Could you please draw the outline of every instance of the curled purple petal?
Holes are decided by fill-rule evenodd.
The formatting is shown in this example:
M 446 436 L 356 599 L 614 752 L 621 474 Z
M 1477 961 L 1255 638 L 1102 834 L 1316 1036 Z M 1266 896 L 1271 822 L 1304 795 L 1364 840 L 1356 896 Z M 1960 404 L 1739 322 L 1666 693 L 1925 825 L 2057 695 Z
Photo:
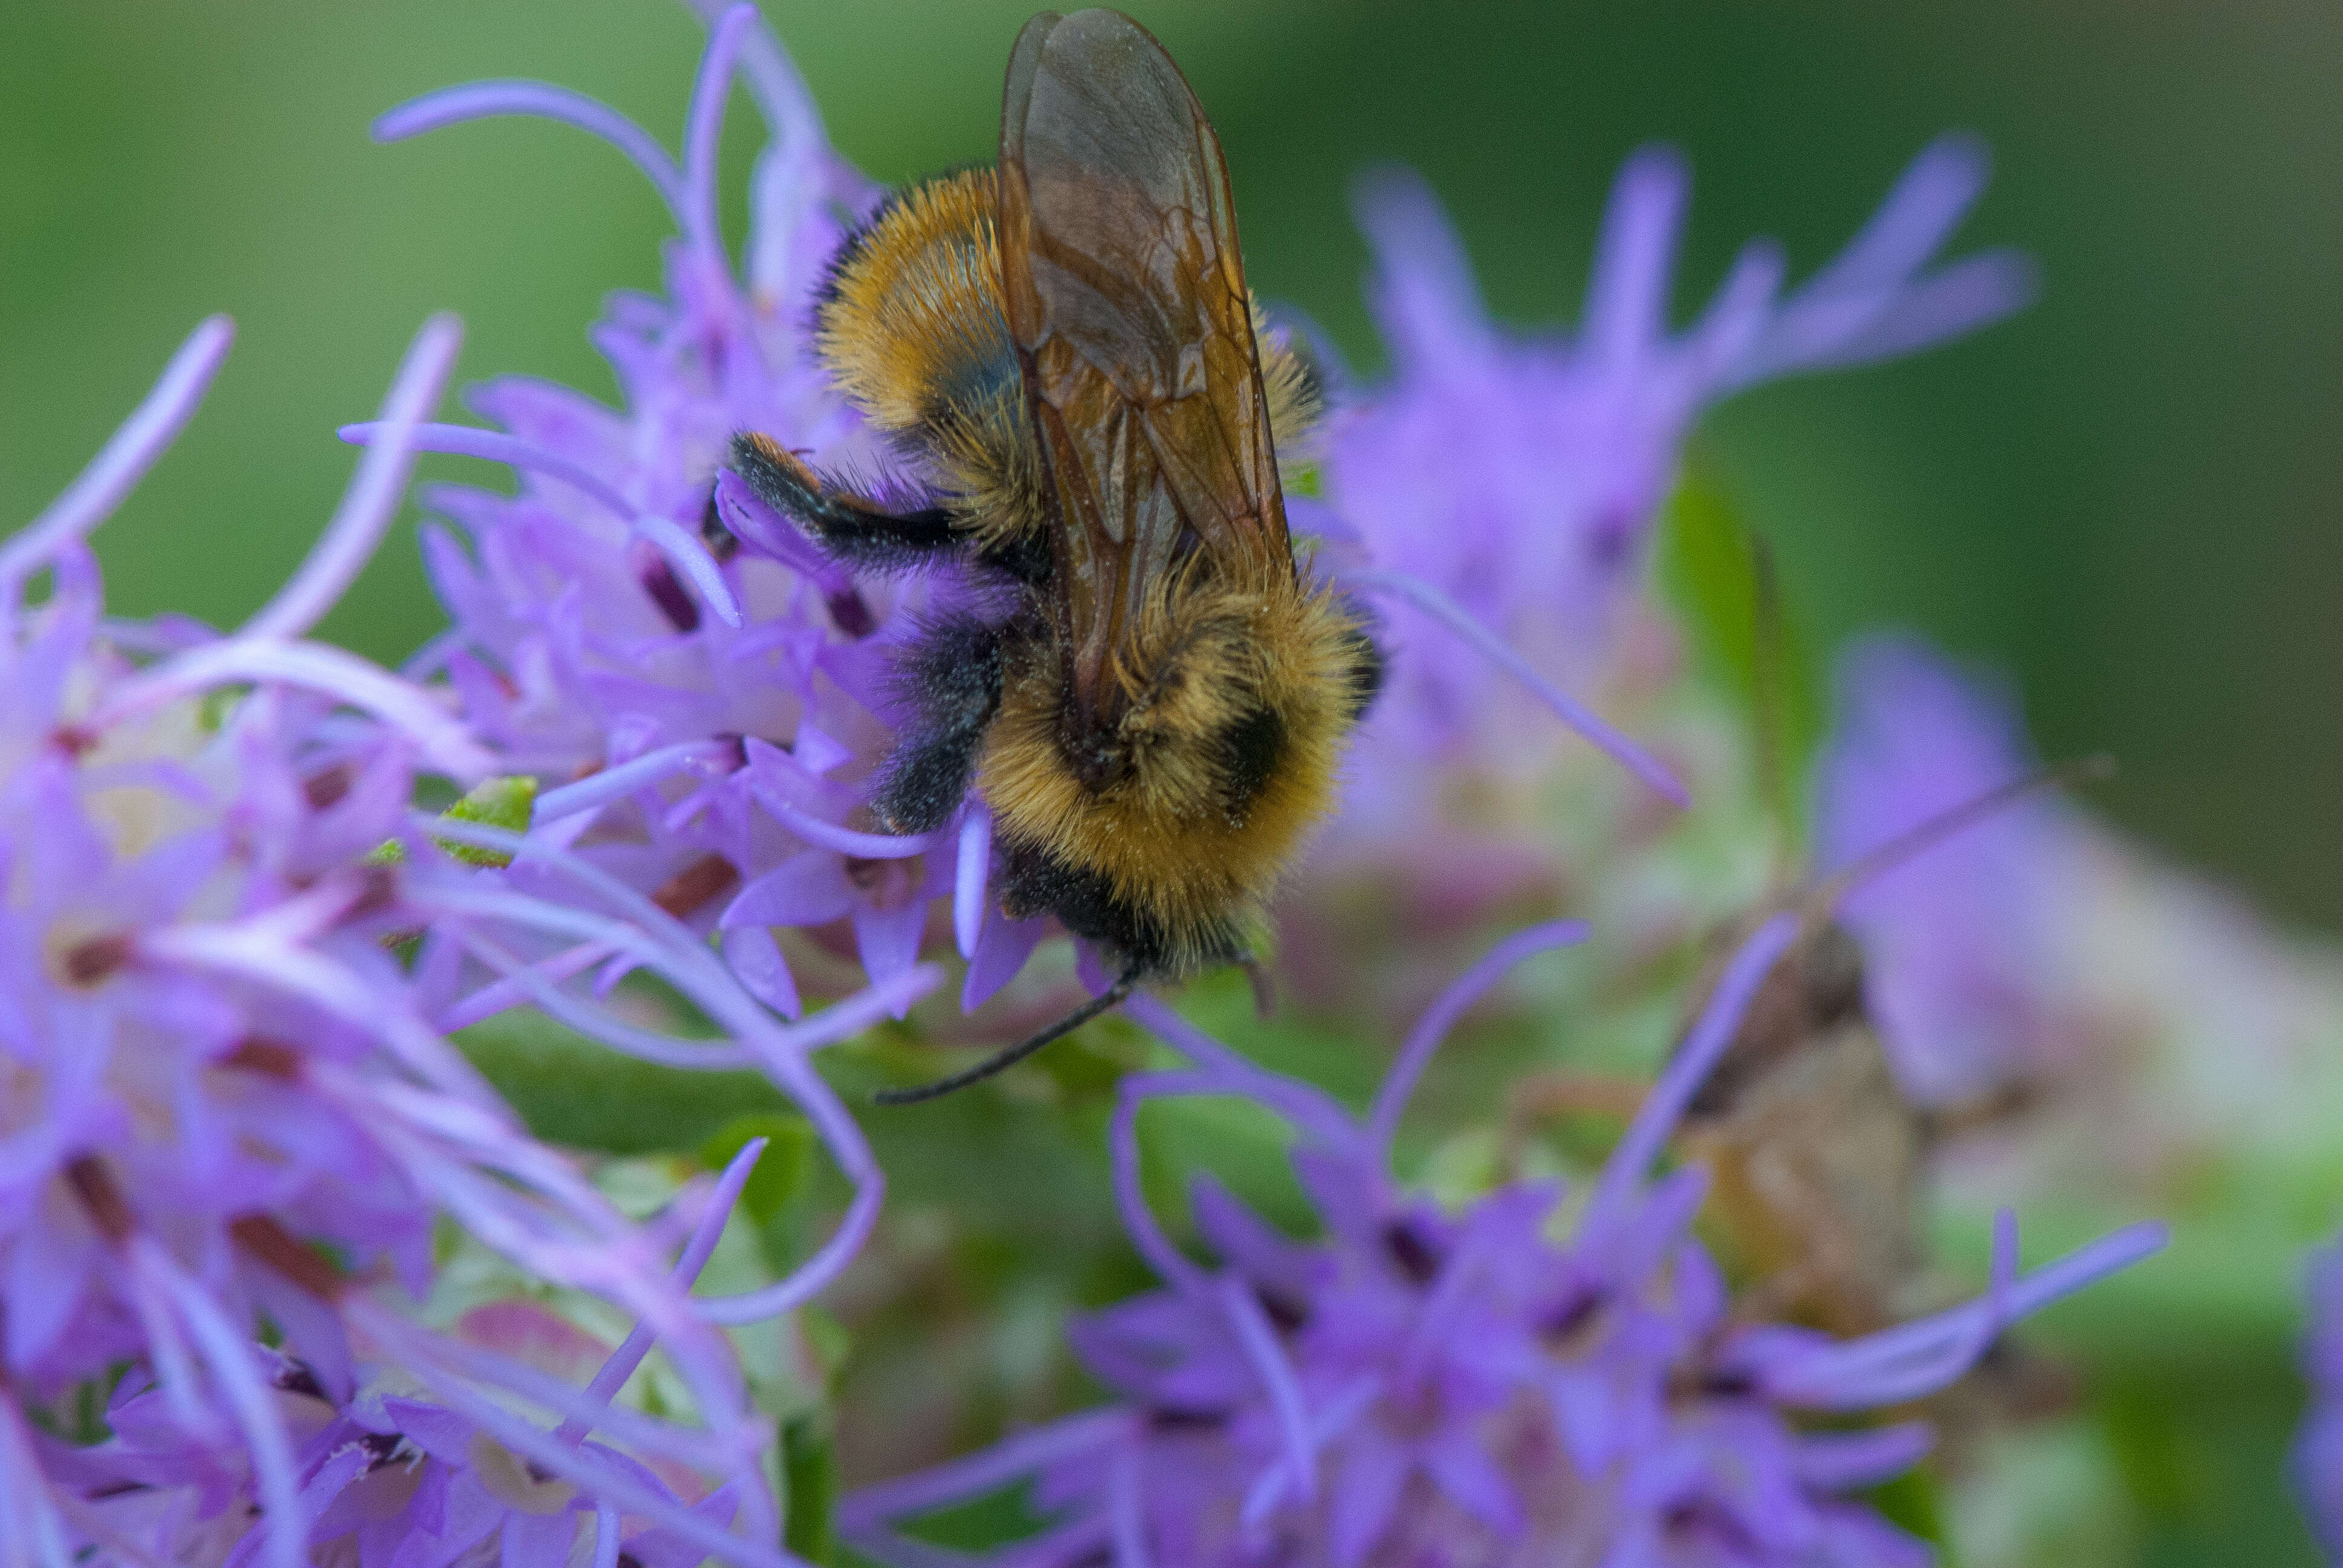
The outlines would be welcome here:
M 1406 599 L 1464 639 L 1492 662 L 1523 684 L 1574 730 L 1614 759 L 1645 785 L 1681 809 L 1690 807 L 1690 795 L 1674 775 L 1642 749 L 1549 681 L 1528 662 L 1464 609 L 1428 582 L 1397 572 L 1366 571 L 1345 574 L 1344 581 L 1352 586 Z
M 544 791 L 534 799 L 532 824 L 540 827 L 581 811 L 592 810 L 698 763 L 718 759 L 732 749 L 718 741 L 687 741 L 662 748 L 603 769 L 576 782 Z
M 1371 171 L 1353 185 L 1353 206 L 1357 223 L 1374 253 L 1375 267 L 1368 282 L 1369 298 L 1382 332 L 1396 354 L 1423 372 L 1436 374 L 1455 361 L 1468 361 L 1494 345 L 1475 279 L 1452 224 L 1427 183 L 1414 170 L 1394 166 Z
M 769 1141 L 759 1136 L 748 1141 L 727 1164 L 676 1263 L 671 1278 L 679 1290 L 688 1290 L 705 1267 L 755 1164 Z M 647 1324 L 638 1323 L 621 1346 L 598 1371 L 586 1390 L 587 1398 L 610 1401 L 647 1355 L 656 1336 Z M 565 1422 L 555 1435 L 573 1442 L 583 1439 L 590 1424 L 575 1415 Z
M 417 450 L 478 457 L 542 475 L 566 484 L 592 498 L 621 521 L 635 522 L 636 509 L 604 481 L 568 458 L 499 432 L 471 427 L 427 422 L 415 427 L 414 445 Z M 352 445 L 371 445 L 386 433 L 378 422 L 362 422 L 341 427 L 337 433 L 339 438 Z
M 1938 136 L 1910 162 L 1866 224 L 1831 263 L 1815 276 L 1807 286 L 1819 292 L 1857 291 L 1898 283 L 1924 266 L 1950 236 L 1984 190 L 1990 176 L 1990 153 L 1982 140 L 1972 135 L 1956 132 Z
M 684 163 L 685 197 L 682 217 L 686 235 L 701 254 L 722 266 L 724 254 L 716 206 L 717 161 L 726 104 L 730 93 L 733 66 L 746 34 L 759 21 L 755 5 L 744 3 L 730 6 L 712 24 L 687 113 Z
M 1874 1392 L 1884 1389 L 1888 1401 L 1919 1397 L 1965 1372 L 1989 1344 L 2000 1326 L 2151 1256 L 2167 1244 L 2169 1228 L 2153 1221 L 2131 1226 L 2094 1241 L 1964 1306 L 1846 1343 L 1817 1347 L 1811 1354 L 1765 1373 L 1770 1390 L 1784 1402 L 1820 1410 L 1866 1408 L 1882 1401 Z M 2003 1244 L 1996 1234 L 1996 1268 Z
M 966 807 L 960 828 L 953 896 L 954 929 L 957 947 L 964 960 L 974 960 L 988 905 L 987 888 L 990 864 L 993 822 L 990 811 L 980 799 L 971 799 Z
M 1412 1029 L 1375 1098 L 1368 1121 L 1370 1139 L 1386 1155 L 1409 1098 L 1435 1050 L 1463 1013 L 1513 967 L 1534 953 L 1584 941 L 1590 931 L 1584 921 L 1564 920 L 1529 928 L 1506 938 L 1438 997 Z
M 1310 1420 L 1301 1389 L 1258 1301 L 1248 1285 L 1235 1275 L 1224 1275 L 1215 1282 L 1214 1290 L 1245 1355 L 1262 1382 L 1275 1413 L 1284 1449 L 1289 1483 L 1304 1504 L 1314 1500 L 1318 1490 L 1315 1444 L 1312 1439 Z
M 175 354 L 147 397 L 65 490 L 29 525 L 0 545 L 0 600 L 13 606 L 24 579 L 45 565 L 61 546 L 87 533 L 117 508 L 194 415 L 234 339 L 234 323 L 223 315 L 204 320 Z
M 906 859 L 923 854 L 936 846 L 941 832 L 906 835 L 866 833 L 845 829 L 814 817 L 790 802 L 759 788 L 759 798 L 781 823 L 809 844 L 846 855 L 870 859 Z
M 635 518 L 633 527 L 679 573 L 698 588 L 703 599 L 726 625 L 738 628 L 743 624 L 741 608 L 725 581 L 722 571 L 700 540 L 671 519 L 645 513 Z
M 1798 932 L 1797 917 L 1787 913 L 1773 916 L 1742 943 L 1724 970 L 1701 1014 L 1653 1088 L 1604 1167 L 1596 1201 L 1598 1205 L 1621 1203 L 1634 1188 L 1641 1185 L 1692 1098 L 1732 1041 L 1752 999 Z
M 432 765 L 460 782 L 472 783 L 494 771 L 494 761 L 465 727 L 426 692 L 348 653 L 321 644 L 236 638 L 196 647 L 152 668 L 122 686 L 91 722 L 95 729 L 109 726 L 161 703 L 239 681 L 280 682 L 310 689 L 370 712 L 410 737 Z
M 1591 357 L 1599 363 L 1624 366 L 1647 351 L 1663 337 L 1676 236 L 1690 182 L 1684 158 L 1672 148 L 1654 146 L 1634 153 L 1618 174 L 1605 212 L 1584 315 L 1583 339 Z
M 377 432 L 325 532 L 296 574 L 236 635 L 246 638 L 296 638 L 307 631 L 341 597 L 373 555 L 397 513 L 412 467 L 413 435 L 439 399 L 462 343 L 461 323 L 453 315 L 442 314 L 428 319 L 413 342 L 386 398 Z
M 575 126 L 614 145 L 648 176 L 679 222 L 687 209 L 681 177 L 671 156 L 641 127 L 606 106 L 560 86 L 529 80 L 480 81 L 436 91 L 386 112 L 375 121 L 371 133 L 377 142 L 391 143 L 451 125 L 488 117 L 512 116 L 547 118 Z

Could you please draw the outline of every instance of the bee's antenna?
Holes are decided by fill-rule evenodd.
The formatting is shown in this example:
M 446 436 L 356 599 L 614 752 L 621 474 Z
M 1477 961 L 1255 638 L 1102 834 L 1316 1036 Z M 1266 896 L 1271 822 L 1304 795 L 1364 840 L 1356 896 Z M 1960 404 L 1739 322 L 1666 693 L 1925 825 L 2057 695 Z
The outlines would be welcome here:
M 1795 902 L 1803 920 L 1828 916 L 1852 890 L 1905 864 L 1949 838 L 2031 796 L 2048 789 L 2105 779 L 2116 771 L 2113 759 L 2100 754 L 2049 767 L 1986 791 L 1925 820 L 1871 850 L 1809 889 Z
M 1105 990 L 1040 1031 L 982 1060 L 968 1069 L 932 1082 L 910 1089 L 880 1091 L 873 1096 L 874 1103 L 890 1107 L 933 1100 L 994 1076 L 1125 1000 L 1137 985 L 1138 972 L 1130 970 Z

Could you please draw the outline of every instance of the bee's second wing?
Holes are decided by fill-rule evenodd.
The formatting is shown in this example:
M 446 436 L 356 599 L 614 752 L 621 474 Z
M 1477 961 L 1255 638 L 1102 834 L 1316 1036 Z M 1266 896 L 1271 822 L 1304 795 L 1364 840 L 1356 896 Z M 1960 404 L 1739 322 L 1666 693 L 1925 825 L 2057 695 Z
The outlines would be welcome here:
M 1008 326 L 1020 351 L 1054 501 L 1061 628 L 1071 645 L 1076 700 L 1090 722 L 1111 721 L 1116 704 L 1107 678 L 1147 595 L 1174 563 L 1184 530 L 1218 569 L 1248 582 L 1292 565 L 1226 172 L 1218 140 L 1180 71 L 1144 28 L 1114 12 L 1095 10 L 1062 18 L 1045 13 L 1029 22 L 1011 57 L 1003 106 L 1001 237 Z

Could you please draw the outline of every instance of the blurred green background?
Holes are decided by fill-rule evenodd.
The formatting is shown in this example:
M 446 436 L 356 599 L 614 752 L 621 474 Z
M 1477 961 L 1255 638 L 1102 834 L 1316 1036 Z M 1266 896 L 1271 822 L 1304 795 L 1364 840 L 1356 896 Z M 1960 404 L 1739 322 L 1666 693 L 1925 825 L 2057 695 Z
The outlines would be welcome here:
M 1671 138 L 1692 155 L 1697 180 L 1679 312 L 1694 308 L 1743 238 L 1770 231 L 1808 268 L 1854 230 L 1908 156 L 1942 127 L 1973 126 L 1996 149 L 1997 180 L 1962 242 L 2017 241 L 2043 260 L 2047 297 L 2023 319 L 1915 363 L 1763 390 L 1724 409 L 1702 440 L 1706 461 L 1785 558 L 1793 593 L 1825 637 L 1903 621 L 2016 674 L 2046 750 L 2113 749 L 2127 771 L 2103 796 L 2119 818 L 2299 920 L 2343 928 L 2343 820 L 2328 808 L 2343 747 L 2343 533 L 2334 527 L 2343 336 L 2343 118 L 2335 97 L 2343 10 L 2326 0 L 2157 5 L 1972 0 L 1923 6 L 1456 5 L 1188 0 L 1137 6 L 1190 70 L 1230 148 L 1255 285 L 1314 314 L 1365 367 L 1380 358 L 1357 297 L 1363 253 L 1345 212 L 1346 178 L 1369 159 L 1418 164 L 1454 207 L 1494 309 L 1523 325 L 1575 313 L 1600 199 L 1622 155 L 1644 138 Z M 393 5 L 14 0 L 0 8 L 0 528 L 17 527 L 72 476 L 202 313 L 233 312 L 240 345 L 193 433 L 101 538 L 117 607 L 234 618 L 260 601 L 324 518 L 351 462 L 330 427 L 370 412 L 408 334 L 429 309 L 454 307 L 469 323 L 465 377 L 525 370 L 608 391 L 582 331 L 608 287 L 650 284 L 666 221 L 646 185 L 610 151 L 571 131 L 505 121 L 378 149 L 365 136 L 370 116 L 413 94 L 472 76 L 542 75 L 608 100 L 672 139 L 694 65 L 698 23 L 663 0 L 400 0 Z M 989 153 L 1002 58 L 1026 2 L 773 3 L 767 6 L 822 100 L 841 148 L 888 180 Z M 378 657 L 403 653 L 436 621 L 411 545 L 399 539 L 327 630 Z M 737 99 L 729 145 L 736 184 L 755 142 L 755 116 Z
M 1778 548 L 1802 617 L 1829 641 L 1876 623 L 1907 623 L 2016 676 L 2045 751 L 2114 750 L 2126 770 L 2099 798 L 2126 823 L 2300 923 L 2343 930 L 2343 819 L 2328 808 L 2343 751 L 2343 531 L 2334 527 L 2342 379 L 2343 9 L 2326 0 L 2157 5 L 1964 0 L 1933 5 L 1440 5 L 1322 0 L 1139 2 L 1219 122 L 1233 166 L 1253 283 L 1320 319 L 1363 369 L 1381 362 L 1357 294 L 1364 254 L 1346 215 L 1346 181 L 1362 163 L 1398 157 L 1421 166 L 1454 210 L 1495 312 L 1525 327 L 1575 315 L 1600 206 L 1617 162 L 1641 140 L 1668 138 L 1690 153 L 1697 178 L 1677 311 L 1692 311 L 1745 237 L 1775 233 L 1806 271 L 1853 233 L 1910 155 L 1944 127 L 1977 129 L 1996 149 L 1997 179 L 1960 246 L 2013 241 L 2042 259 L 2047 294 L 2029 314 L 1952 348 L 1887 367 L 1759 390 L 1711 419 L 1697 449 L 1708 473 Z M 442 307 L 466 317 L 465 379 L 522 371 L 611 393 L 583 334 L 608 288 L 653 286 L 668 220 L 647 186 L 609 149 L 566 129 L 507 120 L 378 149 L 367 122 L 412 95 L 474 76 L 539 75 L 601 97 L 675 139 L 701 32 L 672 0 L 406 0 L 392 5 L 5 0 L 0 43 L 0 531 L 32 517 L 95 450 L 201 315 L 232 312 L 241 337 L 201 419 L 100 539 L 117 608 L 239 619 L 279 581 L 327 517 L 352 464 L 332 427 L 369 414 L 416 324 Z M 1002 59 L 1028 2 L 769 3 L 847 155 L 890 181 L 990 154 Z M 2155 1563 L 2307 1561 L 2275 1463 L 2298 1397 L 2270 1327 L 2241 1370 L 2175 1345 L 2195 1381 L 2164 1381 L 2157 1437 L 2118 1443 L 2139 1493 L 2169 1499 L 2141 1559 Z M 409 538 L 399 538 L 324 630 L 374 656 L 397 658 L 438 624 Z M 760 126 L 737 98 L 727 147 L 734 207 Z

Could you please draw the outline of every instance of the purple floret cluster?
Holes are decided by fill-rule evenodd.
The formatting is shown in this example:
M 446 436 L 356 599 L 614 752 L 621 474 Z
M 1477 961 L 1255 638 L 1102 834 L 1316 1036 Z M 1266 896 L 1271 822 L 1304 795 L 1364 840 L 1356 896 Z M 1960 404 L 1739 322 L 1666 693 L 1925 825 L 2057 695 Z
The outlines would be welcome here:
M 996 1450 L 858 1493 L 843 1511 L 849 1536 L 882 1562 L 932 1568 L 951 1563 L 1179 1564 L 1484 1565 L 1926 1564 L 1933 1554 L 1851 1495 L 1904 1473 L 1930 1447 L 1925 1422 L 1817 1431 L 1804 1422 L 1899 1406 L 1942 1390 L 1971 1368 L 2009 1322 L 2158 1249 L 2163 1227 L 2137 1225 L 2019 1278 L 2014 1219 L 2002 1216 L 1987 1294 L 1971 1303 L 1854 1342 L 1744 1319 L 1715 1261 L 1688 1231 L 1705 1191 L 1702 1168 L 1652 1171 L 1675 1121 L 1735 1034 L 1751 999 L 1797 931 L 1782 915 L 1746 941 L 1722 974 L 1709 1003 L 1581 1201 L 1553 1182 L 1505 1184 L 1451 1213 L 1393 1179 L 1388 1147 L 1415 1079 L 1445 1030 L 1522 956 L 1584 934 L 1568 922 L 1513 937 L 1433 1004 L 1403 1048 L 1363 1123 L 1305 1084 L 1267 1074 L 1152 1002 L 1139 1016 L 1191 1066 L 1123 1080 L 1113 1138 L 1119 1193 L 1134 1242 L 1168 1287 L 1075 1322 L 1069 1334 L 1081 1361 L 1121 1402 L 1010 1439 Z M 1322 1236 L 1291 1239 L 1205 1177 L 1190 1192 L 1199 1234 L 1219 1256 L 1211 1268 L 1191 1260 L 1158 1226 L 1140 1190 L 1135 1111 L 1146 1099 L 1172 1095 L 1239 1095 L 1292 1121 L 1294 1171 L 1317 1211 Z M 904 1521 L 1019 1483 L 1046 1522 L 1040 1533 L 981 1557 L 949 1553 L 902 1531 Z
M 496 427 L 428 425 L 417 444 L 509 464 L 518 494 L 433 485 L 420 498 L 450 526 L 426 528 L 425 558 L 452 625 L 407 667 L 416 678 L 446 678 L 471 729 L 497 751 L 500 769 L 539 781 L 533 828 L 653 899 L 698 932 L 716 932 L 732 971 L 760 1000 L 794 1019 L 805 1000 L 776 930 L 812 931 L 883 986 L 910 972 L 942 900 L 970 974 L 962 1002 L 972 1008 L 1016 973 L 1041 934 L 1040 922 L 1005 920 L 986 900 L 990 826 L 980 802 L 933 836 L 892 838 L 854 825 L 890 735 L 892 647 L 946 584 L 856 580 L 719 467 L 735 432 L 759 430 L 826 465 L 889 479 L 889 457 L 831 386 L 811 350 L 811 312 L 830 256 L 882 193 L 831 151 L 804 85 L 747 6 L 718 13 L 688 115 L 680 167 L 646 132 L 595 103 L 540 84 L 478 84 L 435 94 L 384 116 L 376 135 L 390 141 L 484 116 L 536 115 L 581 127 L 618 146 L 669 202 L 681 234 L 667 249 L 668 297 L 618 294 L 591 336 L 616 374 L 623 406 L 614 410 L 559 385 L 508 377 L 472 389 L 469 406 Z M 716 146 L 737 67 L 771 123 L 777 139 L 755 169 L 746 276 L 737 276 L 716 225 Z M 578 943 L 558 963 L 608 986 L 630 966 L 596 943 Z M 346 427 L 345 439 L 373 441 L 376 426 Z
M 1324 444 L 1325 497 L 1371 563 L 1360 579 L 1394 608 L 1394 634 L 1407 651 L 1362 736 L 1360 813 L 1380 829 L 1425 808 L 1424 785 L 1457 767 L 1515 772 L 1543 760 L 1512 684 L 1489 680 L 1484 660 L 1456 658 L 1460 640 L 1498 639 L 1505 658 L 1553 690 L 1584 690 L 1613 656 L 1622 598 L 1641 578 L 1652 522 L 1678 479 L 1684 446 L 1698 415 L 1717 400 L 1771 378 L 1887 358 L 1953 338 L 2021 307 L 2034 292 L 2031 265 L 2005 250 L 1933 263 L 1986 182 L 1984 153 L 1966 138 L 1946 137 L 1915 160 L 1869 223 L 1827 267 L 1785 297 L 1779 247 L 1752 241 L 1691 329 L 1672 334 L 1665 317 L 1689 177 L 1681 157 L 1664 148 L 1641 151 L 1622 170 L 1610 197 L 1579 328 L 1569 336 L 1514 338 L 1489 319 L 1459 239 L 1430 189 L 1411 171 L 1390 171 L 1362 183 L 1355 205 L 1373 257 L 1367 298 L 1392 357 L 1393 377 L 1331 419 Z M 1623 753 L 1629 765 L 1669 794 L 1665 774 Z
M 108 618 L 88 537 L 191 417 L 231 335 L 206 322 L 85 474 L 0 555 L 0 1562 L 450 1568 L 785 1563 L 786 1465 L 728 1332 L 809 1307 L 847 1270 L 880 1223 L 886 1176 L 813 1053 L 910 1011 L 959 954 L 964 1011 L 1008 985 L 1055 927 L 993 906 L 990 816 L 977 799 L 930 835 L 875 831 L 866 797 L 892 739 L 894 650 L 927 611 L 970 590 L 950 573 L 870 580 L 825 558 L 720 467 L 734 432 L 752 429 L 885 491 L 920 484 L 831 386 L 812 349 L 812 310 L 830 258 L 882 194 L 830 147 L 805 86 L 751 6 L 714 5 L 679 156 L 602 105 L 536 82 L 461 85 L 385 115 L 384 141 L 495 115 L 551 117 L 613 143 L 674 214 L 663 296 L 616 295 L 594 331 L 620 403 L 516 377 L 470 388 L 475 425 L 435 421 L 460 336 L 444 317 L 420 333 L 377 417 L 340 431 L 363 455 L 344 503 L 285 588 L 240 628 Z M 2004 1214 L 1982 1298 L 1851 1342 L 1775 1322 L 1694 1234 L 1707 1174 L 1665 1161 L 1674 1131 L 1798 929 L 1785 915 L 1743 943 L 1612 1151 L 1586 1181 L 1506 1181 L 1443 1205 L 1394 1174 L 1393 1138 L 1432 1053 L 1522 958 L 1584 937 L 1576 921 L 1533 926 L 1502 941 L 1424 1013 L 1363 1117 L 1311 1083 L 1262 1070 L 1148 995 L 1127 1009 L 1182 1064 L 1122 1075 L 1106 1141 L 1121 1221 L 1161 1287 L 1071 1322 L 1066 1339 L 1106 1402 L 843 1502 L 840 1533 L 881 1563 L 1092 1568 L 1893 1565 L 1931 1560 L 1864 1496 L 1919 1462 L 1932 1439 L 1906 1409 L 1962 1377 L 2015 1320 L 2156 1250 L 2159 1227 L 2131 1227 L 2023 1276 Z M 1703 409 L 1766 378 L 1886 357 L 1957 336 L 2022 304 L 2032 275 L 2006 253 L 1934 260 L 1983 183 L 1982 155 L 1955 138 L 1926 150 L 1843 254 L 1786 297 L 1778 251 L 1753 244 L 1688 331 L 1665 320 L 1685 172 L 1673 154 L 1640 153 L 1619 176 L 1578 331 L 1523 341 L 1492 325 L 1436 199 L 1409 174 L 1378 176 L 1359 198 L 1394 376 L 1336 409 L 1323 437 L 1323 498 L 1294 499 L 1325 575 L 1392 610 L 1393 682 L 1363 735 L 1327 858 L 1414 846 L 1457 776 L 1539 767 L 1565 729 L 1595 743 L 1658 798 L 1684 801 L 1674 768 L 1593 710 L 1652 527 Z M 456 1043 L 461 1030 L 527 1008 L 614 1060 L 761 1074 L 805 1118 L 845 1186 L 834 1224 L 745 1292 L 693 1295 L 765 1146 L 755 1141 L 646 1217 L 606 1195 L 588 1161 L 535 1139 Z M 1915 1102 L 1952 1103 L 2021 1076 L 2036 1055 L 2026 871 L 2060 819 L 2037 811 L 1863 891 L 1846 916 L 1876 956 L 1870 999 Z M 1857 653 L 1821 795 L 1825 859 L 1847 859 L 2017 769 L 2016 731 L 1918 649 L 1880 643 Z M 1148 1207 L 1138 1138 L 1147 1103 L 1234 1098 L 1282 1120 L 1316 1232 L 1285 1233 L 1207 1176 L 1190 1191 L 1201 1262 Z M 419 451 L 503 463 L 514 490 L 424 486 L 424 556 L 450 624 L 397 674 L 308 638 L 390 527 Z M 717 147 L 736 76 L 771 124 L 739 268 L 719 230 Z M 924 1516 L 1020 1487 L 1034 1530 L 980 1553 L 931 1544 Z M 458 1244 L 492 1253 L 529 1289 L 456 1314 L 436 1304 Z M 573 1298 L 633 1327 L 614 1347 L 558 1310 Z
M 1848 894 L 1843 916 L 1865 950 L 1867 998 L 1906 1094 L 1919 1105 L 1956 1108 L 2061 1066 L 2055 1003 L 2062 863 L 2076 835 L 2069 810 L 2055 801 L 2021 801 L 1966 829 L 1942 850 L 1889 869 Z M 1839 727 L 1816 779 L 1817 856 L 1826 868 L 1842 868 L 1892 844 L 1899 835 L 2026 775 L 2034 767 L 2008 696 L 1972 679 L 1916 638 L 1883 636 L 1856 642 L 1840 661 Z
M 738 1562 L 767 1562 L 778 1505 L 761 1458 L 772 1442 L 719 1326 L 786 1312 L 837 1273 L 874 1218 L 880 1183 L 855 1124 L 808 1065 L 807 1052 L 895 1010 L 935 977 L 917 969 L 792 1030 L 759 1006 L 674 918 L 603 870 L 483 819 L 492 757 L 437 693 L 305 637 L 367 560 L 402 497 L 417 437 L 453 365 L 460 334 L 443 317 L 417 337 L 346 498 L 305 565 L 246 624 L 225 635 L 186 620 L 111 621 L 86 538 L 191 416 L 233 336 L 225 319 L 201 327 L 138 412 L 54 507 L 0 548 L 0 859 L 8 896 L 0 910 L 0 1043 L 10 1067 L 0 1094 L 0 1540 L 12 1562 L 304 1562 L 307 1540 L 355 1534 L 361 1562 L 456 1562 L 498 1533 L 539 1544 L 513 1561 L 559 1561 L 572 1541 L 653 1530 Z M 749 1295 L 689 1304 L 667 1259 L 682 1211 L 652 1226 L 628 1220 L 565 1158 L 534 1141 L 447 1037 L 447 1019 L 510 987 L 614 1050 L 699 1068 L 756 1066 L 800 1103 L 864 1194 L 804 1269 Z M 598 1297 L 640 1325 L 606 1372 L 580 1387 L 544 1374 L 487 1334 L 440 1331 L 423 1315 L 448 1222 L 546 1286 Z M 560 956 L 582 938 L 658 976 L 723 1029 L 721 1044 L 660 1036 L 558 988 Z M 609 1402 L 655 1339 L 690 1394 L 696 1421 L 653 1420 Z M 424 777 L 476 789 L 439 818 L 413 808 Z M 748 1171 L 743 1161 L 711 1212 L 718 1225 Z

